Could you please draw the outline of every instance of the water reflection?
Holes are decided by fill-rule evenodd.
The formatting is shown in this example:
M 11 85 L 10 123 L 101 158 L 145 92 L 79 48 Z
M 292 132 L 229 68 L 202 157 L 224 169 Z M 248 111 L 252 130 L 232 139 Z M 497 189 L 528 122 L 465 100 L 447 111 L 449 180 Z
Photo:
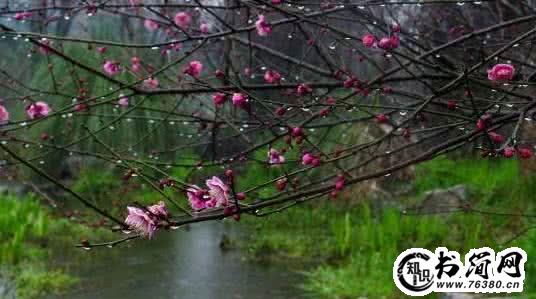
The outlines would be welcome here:
M 159 234 L 154 241 L 135 241 L 117 248 L 111 249 L 104 248 L 85 252 L 75 251 L 72 256 L 78 259 L 68 258 L 60 263 L 70 272 L 79 275 L 81 282 L 79 287 L 66 296 L 67 298 L 92 299 L 99 298 L 103 299 L 122 298 L 136 299 L 158 298 L 204 299 L 219 298 L 223 299 L 232 298 L 301 298 L 297 285 L 302 281 L 299 274 L 279 266 L 267 266 L 244 261 L 239 250 L 224 251 L 220 249 L 220 242 L 224 234 L 235 236 L 240 233 L 236 228 L 241 226 L 228 223 L 204 223 L 192 226 L 189 231 L 180 229 L 172 232 Z

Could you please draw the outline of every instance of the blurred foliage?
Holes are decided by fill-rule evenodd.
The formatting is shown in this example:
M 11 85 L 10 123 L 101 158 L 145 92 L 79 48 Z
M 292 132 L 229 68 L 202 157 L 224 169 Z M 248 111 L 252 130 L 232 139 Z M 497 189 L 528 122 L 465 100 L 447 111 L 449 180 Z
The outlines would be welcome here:
M 61 269 L 49 270 L 48 262 L 54 247 L 63 248 L 67 246 L 73 246 L 73 236 L 83 237 L 106 238 L 111 237 L 112 232 L 87 227 L 66 219 L 54 218 L 50 212 L 41 205 L 33 195 L 29 195 L 23 198 L 18 198 L 12 195 L 6 194 L 0 196 L 0 241 L 0 262 L 2 273 L 7 272 L 8 279 L 13 281 L 17 287 L 17 298 L 40 298 L 51 292 L 62 292 L 75 283 L 77 279 L 66 274 Z
M 534 224 L 529 220 L 516 217 L 463 213 L 444 215 L 405 215 L 398 209 L 385 207 L 378 215 L 372 212 L 374 203 L 369 200 L 355 198 L 354 200 L 303 204 L 285 211 L 262 218 L 243 218 L 256 231 L 245 245 L 253 259 L 288 262 L 289 258 L 318 265 L 307 271 L 307 281 L 302 287 L 314 297 L 323 298 L 356 298 L 364 296 L 370 298 L 406 298 L 392 283 L 392 264 L 399 253 L 408 248 L 419 247 L 431 249 L 441 246 L 460 252 L 462 256 L 472 248 L 488 246 L 500 252 L 503 243 L 509 240 L 519 231 Z M 438 188 L 447 188 L 462 183 L 469 188 L 469 200 L 476 208 L 498 212 L 534 214 L 535 208 L 533 198 L 536 180 L 532 178 L 519 176 L 518 162 L 514 160 L 498 161 L 478 159 L 474 160 L 453 160 L 440 158 L 417 166 L 417 177 L 414 183 L 415 195 L 409 198 L 397 199 L 412 203 L 417 202 L 424 192 Z M 530 257 L 536 253 L 536 231 L 533 230 L 503 246 L 518 246 L 524 249 Z M 526 271 L 525 292 L 527 296 L 536 294 L 536 263 L 530 258 L 525 267 Z

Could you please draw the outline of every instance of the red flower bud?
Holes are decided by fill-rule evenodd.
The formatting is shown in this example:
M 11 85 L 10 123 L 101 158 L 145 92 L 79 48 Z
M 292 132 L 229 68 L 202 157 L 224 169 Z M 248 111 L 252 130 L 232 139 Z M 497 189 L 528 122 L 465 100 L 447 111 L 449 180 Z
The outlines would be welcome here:
M 291 134 L 294 138 L 295 137 L 303 136 L 303 129 L 299 127 L 295 127 L 291 129 Z
M 236 195 L 237 200 L 240 200 L 241 201 L 246 199 L 246 195 L 242 192 L 238 193 Z
M 534 152 L 530 149 L 526 147 L 522 147 L 524 148 L 518 148 L 518 154 L 521 159 L 528 159 L 532 157 L 533 153 Z
M 505 149 L 504 147 L 503 155 L 505 158 L 509 158 L 513 157 L 516 151 L 515 150 L 513 147 L 506 147 Z
M 379 123 L 387 123 L 388 119 L 386 115 L 384 114 L 380 114 L 376 115 L 376 121 Z
M 447 108 L 450 110 L 455 110 L 457 107 L 457 102 L 454 100 L 448 100 L 447 103 Z

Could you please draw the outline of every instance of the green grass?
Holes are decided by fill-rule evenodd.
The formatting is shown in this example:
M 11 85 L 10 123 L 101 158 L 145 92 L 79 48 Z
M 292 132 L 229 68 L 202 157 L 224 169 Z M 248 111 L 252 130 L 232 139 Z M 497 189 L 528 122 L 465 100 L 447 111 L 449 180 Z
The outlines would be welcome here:
M 513 237 L 515 233 L 533 224 L 531 220 L 513 216 L 502 216 L 473 213 L 466 214 L 411 216 L 393 208 L 385 208 L 380 211 L 373 211 L 371 202 L 356 197 L 354 203 L 326 202 L 302 205 L 284 212 L 260 219 L 244 220 L 256 230 L 246 245 L 253 259 L 283 260 L 287 263 L 289 256 L 299 261 L 322 265 L 307 268 L 304 289 L 315 298 L 357 298 L 363 296 L 370 298 L 405 298 L 394 286 L 391 274 L 394 260 L 401 251 L 411 247 L 421 247 L 433 250 L 437 247 L 444 246 L 457 251 L 463 256 L 469 249 L 488 246 L 499 252 L 501 243 Z M 517 160 L 493 161 L 480 159 L 455 161 L 441 158 L 417 166 L 417 179 L 413 182 L 415 194 L 412 198 L 398 199 L 413 203 L 426 191 L 438 188 L 446 188 L 463 183 L 469 190 L 469 200 L 473 207 L 484 210 L 518 214 L 523 213 L 534 214 L 535 207 L 532 197 L 536 188 L 536 181 L 532 178 L 520 178 Z M 536 254 L 536 229 L 507 244 L 506 246 L 521 246 L 530 257 Z M 536 294 L 536 263 L 529 258 L 526 269 L 525 295 Z
M 56 218 L 31 195 L 22 198 L 18 198 L 9 194 L 0 196 L 0 251 L 0 262 L 2 274 L 16 284 L 17 298 L 26 299 L 41 298 L 48 293 L 61 293 L 77 282 L 77 278 L 71 276 L 60 269 L 50 269 L 48 262 L 53 247 L 64 248 L 78 241 L 79 237 L 107 238 L 111 237 L 111 232 L 86 227 L 63 218 Z

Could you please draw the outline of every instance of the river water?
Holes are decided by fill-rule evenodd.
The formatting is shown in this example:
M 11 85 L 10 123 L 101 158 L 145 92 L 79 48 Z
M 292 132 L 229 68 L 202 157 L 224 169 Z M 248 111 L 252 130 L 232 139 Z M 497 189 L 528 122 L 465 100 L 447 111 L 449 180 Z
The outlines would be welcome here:
M 193 299 L 225 299 L 254 298 L 258 299 L 291 298 L 302 298 L 298 286 L 303 280 L 302 275 L 295 271 L 287 269 L 282 266 L 260 264 L 245 260 L 240 250 L 225 250 L 220 248 L 220 242 L 225 235 L 232 239 L 245 234 L 240 228 L 239 224 L 222 222 L 193 224 L 189 230 L 182 229 L 159 233 L 153 241 L 137 240 L 112 248 L 100 248 L 87 251 L 79 249 L 66 249 L 65 255 L 56 263 L 80 278 L 80 284 L 68 293 L 61 296 L 52 296 L 49 298 L 97 299 L 115 299 L 120 298 L 137 299 L 170 298 Z

